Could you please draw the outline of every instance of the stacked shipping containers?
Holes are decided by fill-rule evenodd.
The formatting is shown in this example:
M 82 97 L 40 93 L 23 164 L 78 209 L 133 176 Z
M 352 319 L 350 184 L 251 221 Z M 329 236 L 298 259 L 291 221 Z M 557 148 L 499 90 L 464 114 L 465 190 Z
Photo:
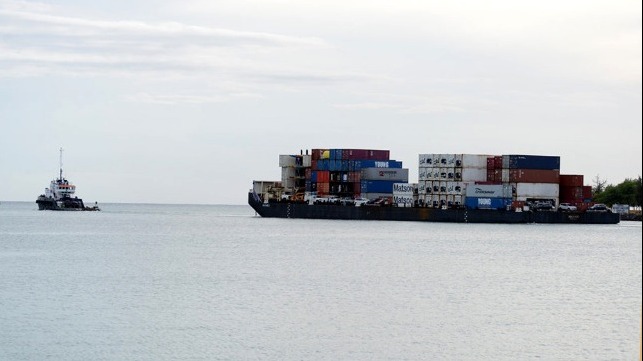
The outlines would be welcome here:
M 469 208 L 503 208 L 514 201 L 550 200 L 554 205 L 558 203 L 559 198 L 560 158 L 552 156 L 524 155 L 439 154 L 419 154 L 419 180 L 418 187 L 421 204 L 434 207 L 466 204 Z M 480 190 L 483 185 L 488 187 L 488 194 L 481 195 L 466 191 L 474 185 Z
M 515 194 L 515 201 L 521 202 L 532 201 L 549 201 L 553 206 L 557 206 L 559 202 L 560 160 L 559 156 L 526 155 L 502 155 L 502 182 L 510 184 L 514 190 Z
M 584 186 L 584 175 L 564 175 L 560 174 L 560 203 L 569 203 L 575 205 L 577 209 L 582 211 L 586 210 L 592 200 L 592 191 L 591 186 Z
M 390 155 L 390 150 L 352 149 L 312 149 L 311 155 L 284 155 L 280 156 L 280 165 L 282 169 L 282 181 L 287 193 L 295 194 L 305 192 L 319 197 L 332 196 L 354 198 L 363 197 L 371 199 L 378 197 L 391 197 L 393 192 L 393 183 L 408 182 L 408 169 L 402 168 L 402 162 L 389 159 Z
M 449 206 L 456 206 L 464 204 L 464 198 L 467 183 L 486 180 L 487 172 L 486 163 L 488 155 L 464 154 L 419 154 L 419 169 L 418 190 L 419 204 L 432 207 Z

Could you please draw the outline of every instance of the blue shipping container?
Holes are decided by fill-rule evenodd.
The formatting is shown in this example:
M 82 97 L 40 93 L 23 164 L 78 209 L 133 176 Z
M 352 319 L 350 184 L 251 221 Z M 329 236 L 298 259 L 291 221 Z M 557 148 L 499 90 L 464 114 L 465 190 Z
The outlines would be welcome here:
M 317 181 L 317 171 L 311 171 L 311 182 L 312 182 L 316 183 Z
M 351 171 L 358 171 L 364 168 L 402 168 L 402 161 L 390 160 L 354 160 L 351 161 L 352 167 Z
M 400 183 L 396 181 L 365 180 L 362 180 L 360 183 L 361 193 L 391 193 L 392 195 L 393 189 L 393 183 Z
M 552 170 L 560 170 L 560 157 L 558 156 L 525 155 L 503 155 L 503 168 L 514 169 L 529 169 Z
M 511 203 L 511 198 L 499 198 L 477 197 L 465 197 L 465 206 L 470 209 L 506 209 Z

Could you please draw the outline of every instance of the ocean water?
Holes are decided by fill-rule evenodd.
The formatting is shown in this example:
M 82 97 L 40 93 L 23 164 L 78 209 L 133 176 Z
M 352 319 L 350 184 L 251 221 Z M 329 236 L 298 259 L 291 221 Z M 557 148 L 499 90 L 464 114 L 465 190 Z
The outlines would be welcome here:
M 102 204 L 102 212 L 63 212 L 37 211 L 35 203 L 1 202 L 0 207 L 0 360 L 638 360 L 641 334 L 642 236 L 641 222 L 623 222 L 617 225 L 489 225 L 395 222 L 262 219 L 247 206 Z

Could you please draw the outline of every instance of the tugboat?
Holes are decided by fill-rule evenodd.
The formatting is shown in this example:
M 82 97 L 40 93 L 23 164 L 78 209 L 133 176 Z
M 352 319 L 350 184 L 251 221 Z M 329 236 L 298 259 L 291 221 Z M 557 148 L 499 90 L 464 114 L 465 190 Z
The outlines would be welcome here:
M 77 187 L 63 177 L 62 160 L 62 155 L 63 149 L 60 147 L 60 170 L 58 178 L 51 181 L 49 188 L 45 188 L 45 193 L 40 195 L 36 200 L 39 210 L 73 211 L 100 211 L 100 210 L 96 202 L 94 206 L 89 207 L 84 205 L 83 200 L 74 195 L 76 188 Z

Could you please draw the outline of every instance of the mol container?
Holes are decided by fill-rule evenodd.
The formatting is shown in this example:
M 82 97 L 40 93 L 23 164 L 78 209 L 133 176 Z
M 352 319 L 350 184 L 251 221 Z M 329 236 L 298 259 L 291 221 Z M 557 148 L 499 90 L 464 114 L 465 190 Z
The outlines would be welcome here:
M 478 197 L 470 197 L 466 196 L 465 199 L 465 206 L 470 209 L 500 209 L 504 210 L 511 206 L 512 201 L 511 198 L 500 198 Z
M 560 156 L 528 155 L 502 155 L 502 168 L 507 169 L 527 169 L 560 170 Z

